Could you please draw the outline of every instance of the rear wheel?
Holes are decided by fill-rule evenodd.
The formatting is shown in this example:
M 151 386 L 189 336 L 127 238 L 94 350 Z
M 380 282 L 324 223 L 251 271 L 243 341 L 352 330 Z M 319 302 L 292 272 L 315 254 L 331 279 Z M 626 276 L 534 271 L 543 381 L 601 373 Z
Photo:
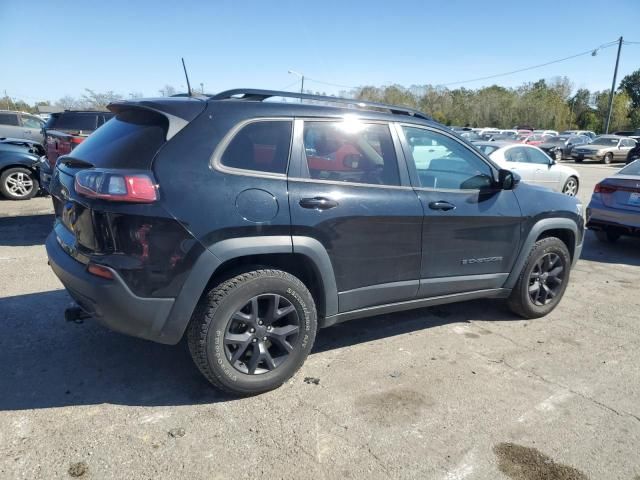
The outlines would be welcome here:
M 548 314 L 557 306 L 565 292 L 569 279 L 571 260 L 569 252 L 565 244 L 559 238 L 549 237 L 540 240 L 534 245 L 518 280 L 508 300 L 508 305 L 512 311 L 525 318 L 537 318 Z
M 595 233 L 598 240 L 604 243 L 614 243 L 618 241 L 621 235 L 619 233 L 608 230 L 605 230 L 601 231 L 596 231 Z
M 286 381 L 301 367 L 314 343 L 317 327 L 317 317 L 314 301 L 309 291 L 299 279 L 285 272 L 277 270 L 256 270 L 238 275 L 220 284 L 208 292 L 197 307 L 189 326 L 187 334 L 189 347 L 193 360 L 206 378 L 215 386 L 225 391 L 238 395 L 249 395 L 261 393 L 278 387 Z
M 603 158 L 602 163 L 606 164 L 610 164 L 613 160 L 613 154 L 609 152 L 610 153 L 605 154 L 605 155 Z
M 39 184 L 33 172 L 27 168 L 19 167 L 6 169 L 0 176 L 0 192 L 7 198 L 13 200 L 26 200 L 34 197 L 37 193 L 39 189 Z
M 568 178 L 563 188 L 563 193 L 570 196 L 574 196 L 577 195 L 578 191 L 579 185 L 577 178 L 572 176 Z
M 583 159 L 579 158 L 574 158 L 574 162 L 577 163 L 582 163 L 583 161 Z

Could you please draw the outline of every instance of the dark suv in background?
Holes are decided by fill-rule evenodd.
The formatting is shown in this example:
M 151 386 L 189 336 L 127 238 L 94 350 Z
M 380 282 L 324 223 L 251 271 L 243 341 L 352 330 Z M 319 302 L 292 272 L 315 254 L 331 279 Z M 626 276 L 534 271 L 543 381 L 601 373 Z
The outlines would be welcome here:
M 583 237 L 582 207 L 575 198 L 521 183 L 516 175 L 497 166 L 474 147 L 422 113 L 405 108 L 336 98 L 258 90 L 235 90 L 208 97 L 165 98 L 113 103 L 109 108 L 117 116 L 58 162 L 50 185 L 57 221 L 45 244 L 51 266 L 79 307 L 68 311 L 68 316 L 89 315 L 118 332 L 172 345 L 186 335 L 195 364 L 213 385 L 237 394 L 253 394 L 278 387 L 299 369 L 313 346 L 317 328 L 356 318 L 478 298 L 504 298 L 515 313 L 527 318 L 543 317 L 557 306 L 566 288 L 572 264 L 579 258 Z M 311 103 L 266 101 L 279 97 L 295 97 Z
M 94 131 L 114 116 L 113 112 L 95 111 L 91 110 L 87 111 L 66 110 L 62 112 L 52 113 L 49 119 L 44 126 L 42 131 L 44 139 L 45 156 L 41 158 L 40 173 L 40 182 L 42 187 L 48 191 L 50 179 L 58 157 L 69 153 Z

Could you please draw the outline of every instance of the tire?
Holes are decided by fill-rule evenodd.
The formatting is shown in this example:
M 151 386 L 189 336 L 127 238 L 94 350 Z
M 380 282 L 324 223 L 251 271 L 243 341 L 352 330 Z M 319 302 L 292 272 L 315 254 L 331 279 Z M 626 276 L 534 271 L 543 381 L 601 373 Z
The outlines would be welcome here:
M 571 265 L 571 258 L 565 243 L 555 237 L 547 237 L 536 242 L 531 251 L 518 280 L 507 301 L 509 308 L 515 313 L 527 319 L 539 318 L 548 314 L 557 306 L 565 292 L 569 280 Z M 546 276 L 540 273 L 544 271 L 548 272 Z M 553 271 L 557 275 L 548 275 Z M 549 294 L 549 290 L 553 291 L 553 295 Z M 557 271 L 558 267 L 562 267 L 560 271 Z
M 279 270 L 262 269 L 239 274 L 211 289 L 201 300 L 196 308 L 187 330 L 188 345 L 192 358 L 203 375 L 216 387 L 228 393 L 243 396 L 259 394 L 279 387 L 297 372 L 307 357 L 314 343 L 317 329 L 317 314 L 313 297 L 303 283 L 293 275 Z M 285 333 L 294 330 L 296 323 L 298 327 L 294 333 Z
M 574 162 L 577 163 L 583 163 L 583 159 L 575 158 L 574 157 Z
M 610 165 L 613 160 L 613 154 L 609 152 L 610 153 L 605 154 L 604 158 L 603 156 L 602 163 L 603 163 L 608 165 L 609 163 Z
M 579 188 L 579 183 L 578 179 L 574 176 L 572 176 L 568 178 L 563 187 L 562 193 L 563 193 L 569 196 L 576 196 L 578 192 Z
M 595 231 L 596 236 L 599 241 L 603 243 L 607 243 L 611 244 L 616 243 L 619 239 L 621 235 L 618 233 L 607 230 L 601 231 Z
M 0 193 L 6 198 L 13 200 L 27 200 L 32 198 L 39 192 L 39 183 L 36 177 L 32 171 L 26 168 L 20 167 L 15 167 L 4 170 L 0 176 Z

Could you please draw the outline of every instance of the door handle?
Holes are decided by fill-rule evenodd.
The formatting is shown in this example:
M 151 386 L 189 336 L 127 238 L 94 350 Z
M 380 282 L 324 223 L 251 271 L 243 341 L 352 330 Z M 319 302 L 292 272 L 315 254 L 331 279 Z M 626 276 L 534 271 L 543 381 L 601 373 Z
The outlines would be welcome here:
M 325 197 L 314 197 L 312 198 L 302 198 L 299 202 L 300 206 L 307 209 L 326 210 L 337 207 L 339 202 Z
M 429 203 L 429 208 L 433 210 L 438 210 L 447 211 L 452 210 L 456 208 L 456 206 L 448 202 L 444 201 L 435 201 Z

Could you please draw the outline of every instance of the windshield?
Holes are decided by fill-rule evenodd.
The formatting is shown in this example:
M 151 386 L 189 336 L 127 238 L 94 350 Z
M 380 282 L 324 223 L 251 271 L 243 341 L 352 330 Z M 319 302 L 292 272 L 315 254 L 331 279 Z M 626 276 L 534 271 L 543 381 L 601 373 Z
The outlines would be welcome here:
M 636 160 L 625 167 L 618 172 L 619 175 L 636 175 L 640 176 L 640 160 Z
M 598 145 L 613 146 L 617 145 L 619 140 L 617 138 L 605 137 L 597 137 L 593 140 L 592 145 Z

